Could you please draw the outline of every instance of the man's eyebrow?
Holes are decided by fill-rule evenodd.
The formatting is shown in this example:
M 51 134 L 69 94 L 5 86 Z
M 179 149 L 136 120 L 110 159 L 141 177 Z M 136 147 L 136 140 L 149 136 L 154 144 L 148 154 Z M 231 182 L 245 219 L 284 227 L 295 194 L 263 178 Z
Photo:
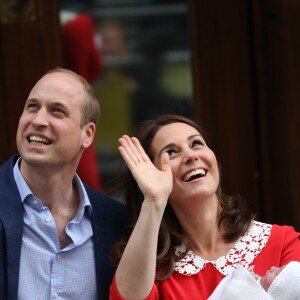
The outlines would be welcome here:
M 54 106 L 67 108 L 67 107 L 64 103 L 56 101 L 57 102 L 53 102 L 49 104 L 52 106 Z
M 51 102 L 47 104 L 46 105 L 46 106 L 51 108 L 56 107 L 61 108 L 67 111 L 68 111 L 68 108 L 66 104 L 62 102 L 58 101 L 54 101 L 56 102 Z M 29 103 L 39 104 L 39 99 L 32 97 L 33 98 L 28 98 L 25 102 L 25 106 Z
M 38 99 L 34 98 L 27 98 L 24 103 L 24 109 L 25 109 L 27 108 L 29 104 L 33 104 L 37 105 L 38 103 Z
M 162 148 L 159 152 L 159 157 L 165 149 L 176 146 L 176 144 L 174 143 L 170 143 L 168 144 Z M 203 136 L 202 138 L 201 134 L 194 134 L 190 136 L 186 139 L 189 141 L 196 137 L 201 137 L 203 140 Z
M 39 101 L 35 98 L 27 98 L 25 101 L 25 103 L 30 102 L 35 102 Z

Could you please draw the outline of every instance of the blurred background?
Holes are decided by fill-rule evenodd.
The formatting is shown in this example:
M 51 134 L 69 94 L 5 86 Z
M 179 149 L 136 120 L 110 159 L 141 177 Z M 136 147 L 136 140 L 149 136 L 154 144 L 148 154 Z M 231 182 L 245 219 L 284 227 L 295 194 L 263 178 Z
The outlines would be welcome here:
M 110 178 L 114 178 L 114 165 L 118 171 L 120 169 L 118 147 L 118 138 L 125 133 L 133 134 L 135 126 L 141 121 L 152 118 L 164 113 L 177 113 L 192 117 L 193 109 L 189 36 L 187 12 L 187 3 L 183 1 L 161 1 L 132 0 L 128 1 L 93 1 L 87 9 L 88 13 L 94 18 L 96 30 L 96 38 L 103 61 L 103 70 L 98 79 L 93 83 L 100 100 L 102 113 L 96 139 L 98 157 L 101 166 L 102 180 L 104 186 L 111 184 Z
M 15 139 L 16 130 L 26 97 L 38 78 L 49 69 L 59 66 L 70 68 L 85 77 L 93 86 L 100 100 L 101 114 L 94 143 L 83 156 L 78 172 L 84 181 L 102 191 L 109 192 L 124 170 L 117 148 L 119 137 L 123 134 L 133 134 L 137 123 L 165 113 L 176 113 L 193 118 L 201 124 L 209 138 L 209 143 L 217 155 L 222 167 L 222 184 L 226 194 L 240 194 L 257 213 L 258 219 L 267 222 L 293 225 L 300 231 L 300 204 L 298 188 L 300 180 L 300 117 L 300 39 L 300 2 L 295 0 L 141 0 L 0 0 L 0 134 L 3 145 L 0 149 L 0 164 L 16 152 Z

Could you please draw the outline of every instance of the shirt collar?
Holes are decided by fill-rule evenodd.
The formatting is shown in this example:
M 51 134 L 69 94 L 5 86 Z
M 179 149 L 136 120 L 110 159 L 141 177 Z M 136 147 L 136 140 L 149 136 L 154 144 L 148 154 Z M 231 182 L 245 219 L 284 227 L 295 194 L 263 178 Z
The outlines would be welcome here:
M 78 210 L 78 212 L 82 212 L 82 215 L 86 210 L 89 216 L 90 214 L 91 216 L 92 208 L 90 201 L 83 184 L 78 175 L 76 173 L 73 180 L 73 181 L 78 191 L 79 195 L 80 202 Z M 34 196 L 31 190 L 22 175 L 20 171 L 19 167 L 21 160 L 21 156 L 17 161 L 13 169 L 14 178 L 18 188 L 21 197 L 22 203 L 23 203 L 26 197 L 30 195 Z

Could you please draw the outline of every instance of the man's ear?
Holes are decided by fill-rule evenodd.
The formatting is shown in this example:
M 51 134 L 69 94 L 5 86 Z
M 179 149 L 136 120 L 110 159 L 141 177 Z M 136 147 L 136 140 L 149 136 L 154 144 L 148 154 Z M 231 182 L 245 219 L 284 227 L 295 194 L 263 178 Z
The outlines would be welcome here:
M 94 123 L 93 122 L 89 122 L 91 123 L 85 125 L 83 128 L 83 134 L 82 147 L 85 149 L 89 147 L 92 143 L 94 138 L 96 127 Z

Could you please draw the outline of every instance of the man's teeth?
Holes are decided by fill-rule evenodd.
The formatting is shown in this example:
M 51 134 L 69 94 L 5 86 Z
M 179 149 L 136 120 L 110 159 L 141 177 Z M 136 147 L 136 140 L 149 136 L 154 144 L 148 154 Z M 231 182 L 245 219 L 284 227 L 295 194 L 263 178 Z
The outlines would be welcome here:
M 37 143 L 48 144 L 46 145 L 50 144 L 50 141 L 44 138 L 43 138 L 36 136 L 30 136 L 29 139 L 30 142 L 33 143 Z
M 195 170 L 189 173 L 184 176 L 183 180 L 187 182 L 188 181 L 192 178 L 191 177 L 195 176 L 200 175 L 199 177 L 201 177 L 205 175 L 206 173 L 207 172 L 203 169 L 198 169 L 196 170 Z

